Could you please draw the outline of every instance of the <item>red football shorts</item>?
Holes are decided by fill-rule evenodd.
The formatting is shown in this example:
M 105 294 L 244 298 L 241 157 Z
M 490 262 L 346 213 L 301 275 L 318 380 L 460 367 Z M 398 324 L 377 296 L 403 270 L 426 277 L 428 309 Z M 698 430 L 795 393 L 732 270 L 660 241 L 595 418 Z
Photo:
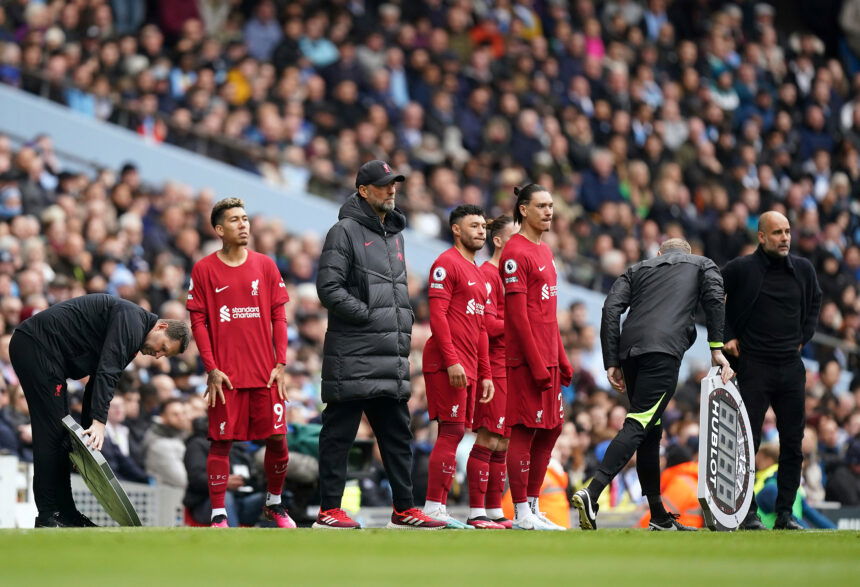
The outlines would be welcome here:
M 563 423 L 563 405 L 561 391 L 559 371 L 558 367 L 550 367 L 549 372 L 552 379 L 552 385 L 549 391 L 541 392 L 537 387 L 527 365 L 520 365 L 515 367 L 507 366 L 507 373 L 508 395 L 506 413 L 506 426 L 522 425 L 531 428 L 551 429 Z
M 471 425 L 474 409 L 475 397 L 477 393 L 477 382 L 469 377 L 466 388 L 457 388 L 450 385 L 447 371 L 437 371 L 424 374 L 426 387 L 429 417 L 443 422 L 465 423 L 468 429 Z
M 488 403 L 475 402 L 474 415 L 472 426 L 472 430 L 476 432 L 481 428 L 485 428 L 490 432 L 507 437 L 511 435 L 506 423 L 507 385 L 507 380 L 503 372 L 500 377 L 494 375 L 493 379 L 494 389 L 493 399 Z
M 286 415 L 285 402 L 280 399 L 276 385 L 269 388 L 223 389 L 226 403 L 218 403 L 208 409 L 209 425 L 209 439 L 214 440 L 233 440 L 237 441 L 260 440 L 273 436 L 286 433 Z

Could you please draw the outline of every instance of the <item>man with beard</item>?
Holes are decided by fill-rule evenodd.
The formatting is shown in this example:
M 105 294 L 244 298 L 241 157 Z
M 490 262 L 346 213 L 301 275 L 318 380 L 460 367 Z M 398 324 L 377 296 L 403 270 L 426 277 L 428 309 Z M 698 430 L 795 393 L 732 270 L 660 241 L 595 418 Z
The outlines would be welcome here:
M 323 413 L 319 445 L 320 490 L 321 504 L 315 528 L 344 530 L 361 528 L 340 506 L 345 486 L 348 455 L 363 415 L 366 415 L 376 437 L 393 496 L 393 512 L 388 527 L 394 529 L 434 530 L 444 528 L 445 522 L 430 518 L 414 506 L 410 473 L 412 465 L 410 418 L 407 402 L 411 394 L 409 356 L 414 315 L 409 302 L 402 232 L 406 225 L 406 218 L 395 206 L 396 183 L 404 181 L 404 176 L 395 174 L 387 162 L 372 160 L 361 166 L 356 177 L 356 190 L 341 208 L 338 221 L 328 232 L 320 258 L 317 285 L 319 298 L 328 311 L 328 328 L 325 336 L 322 375 L 322 400 L 327 404 Z
M 449 223 L 454 237 L 454 246 L 441 254 L 431 267 L 429 283 L 430 324 L 432 334 L 424 349 L 423 364 L 430 418 L 438 421 L 438 436 L 429 459 L 427 497 L 424 512 L 431 517 L 446 521 L 449 528 L 504 529 L 504 526 L 489 519 L 484 511 L 479 511 L 464 524 L 447 513 L 446 502 L 456 469 L 456 450 L 465 433 L 466 427 L 471 428 L 476 400 L 485 404 L 493 398 L 493 384 L 489 361 L 489 343 L 484 321 L 484 310 L 489 292 L 485 278 L 475 262 L 475 253 L 483 247 L 486 239 L 486 223 L 483 210 L 475 205 L 460 205 L 451 212 Z M 467 469 L 470 503 L 473 507 L 483 509 L 489 476 L 491 449 L 486 446 L 476 446 L 470 455 Z
M 71 469 L 66 431 L 60 420 L 69 413 L 66 379 L 89 378 L 83 400 L 82 425 L 89 436 L 88 445 L 100 451 L 104 442 L 108 408 L 118 380 L 126 366 L 140 353 L 158 358 L 174 356 L 185 351 L 191 338 L 188 326 L 182 321 L 161 319 L 133 303 L 105 294 L 91 294 L 61 302 L 27 319 L 17 327 L 10 342 L 10 358 L 27 400 L 31 416 L 34 458 L 34 494 L 38 511 L 35 527 L 72 527 L 95 526 L 92 522 L 77 510 L 72 495 L 70 477 Z

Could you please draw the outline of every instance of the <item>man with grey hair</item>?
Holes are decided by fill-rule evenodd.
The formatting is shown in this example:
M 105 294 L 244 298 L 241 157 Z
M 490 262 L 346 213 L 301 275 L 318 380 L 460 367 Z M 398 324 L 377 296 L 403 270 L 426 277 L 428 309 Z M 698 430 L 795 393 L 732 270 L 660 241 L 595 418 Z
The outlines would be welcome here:
M 636 452 L 636 467 L 643 493 L 647 497 L 651 513 L 650 530 L 695 530 L 677 522 L 677 515 L 664 510 L 660 493 L 659 450 L 662 430 L 661 415 L 675 393 L 681 360 L 696 338 L 694 316 L 699 302 L 705 311 L 712 364 L 722 368 L 721 376 L 725 384 L 734 374 L 723 354 L 724 298 L 723 280 L 718 268 L 711 260 L 691 253 L 690 245 L 684 239 L 674 238 L 663 242 L 657 257 L 635 264 L 616 280 L 604 303 L 601 330 L 604 364 L 610 384 L 619 392 L 629 394 L 630 408 L 622 428 L 607 448 L 602 462 L 588 487 L 575 493 L 572 502 L 579 511 L 581 529 L 595 530 L 598 496 Z M 619 318 L 629 307 L 629 313 L 622 330 Z
M 412 459 L 410 419 L 407 403 L 411 394 L 409 356 L 414 315 L 409 301 L 402 230 L 406 227 L 406 217 L 395 206 L 396 184 L 406 179 L 383 161 L 373 160 L 361 165 L 356 178 L 356 190 L 341 208 L 338 221 L 328 232 L 319 262 L 317 289 L 321 303 L 328 311 L 328 324 L 325 336 L 322 370 L 322 399 L 326 404 L 319 441 L 320 511 L 314 527 L 339 530 L 361 528 L 341 508 L 349 453 L 364 412 L 377 439 L 384 467 L 391 487 L 394 509 L 388 528 L 428 530 L 445 528 L 446 522 L 430 518 L 414 506 L 411 479 Z

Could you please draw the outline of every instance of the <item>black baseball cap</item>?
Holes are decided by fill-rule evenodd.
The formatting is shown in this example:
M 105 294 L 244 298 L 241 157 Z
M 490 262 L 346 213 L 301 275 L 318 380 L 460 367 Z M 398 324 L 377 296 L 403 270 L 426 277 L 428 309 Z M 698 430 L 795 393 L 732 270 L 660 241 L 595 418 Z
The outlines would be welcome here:
M 399 182 L 405 181 L 405 176 L 396 174 L 392 170 L 389 164 L 380 160 L 371 160 L 361 166 L 357 174 L 355 186 L 357 188 L 362 185 L 367 185 L 382 186 L 387 185 L 394 181 Z

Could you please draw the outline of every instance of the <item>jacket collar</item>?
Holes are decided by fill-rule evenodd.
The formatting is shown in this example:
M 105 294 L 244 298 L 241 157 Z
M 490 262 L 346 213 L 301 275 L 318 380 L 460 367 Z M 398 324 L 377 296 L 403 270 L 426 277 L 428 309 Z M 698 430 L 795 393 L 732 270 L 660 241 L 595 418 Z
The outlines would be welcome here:
M 380 221 L 378 216 L 366 201 L 355 191 L 341 207 L 339 214 L 339 219 L 352 218 L 367 228 L 379 234 L 395 234 L 401 232 L 406 226 L 406 219 L 402 212 L 396 207 L 392 212 L 386 214 L 384 224 Z
M 753 255 L 757 260 L 761 267 L 765 270 L 770 267 L 773 262 L 769 256 L 764 251 L 760 244 Z M 786 258 L 786 265 L 789 271 L 793 273 L 795 269 L 791 253 Z

